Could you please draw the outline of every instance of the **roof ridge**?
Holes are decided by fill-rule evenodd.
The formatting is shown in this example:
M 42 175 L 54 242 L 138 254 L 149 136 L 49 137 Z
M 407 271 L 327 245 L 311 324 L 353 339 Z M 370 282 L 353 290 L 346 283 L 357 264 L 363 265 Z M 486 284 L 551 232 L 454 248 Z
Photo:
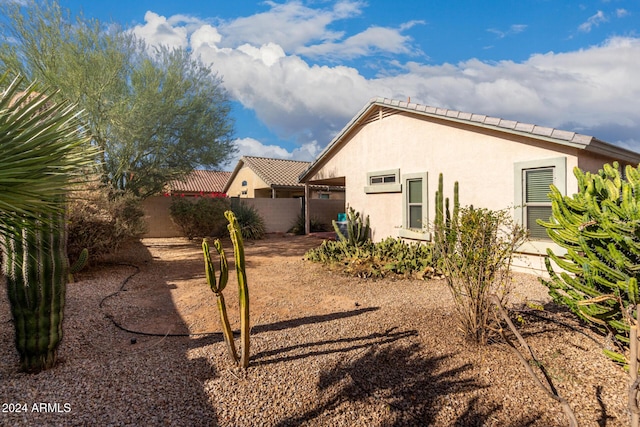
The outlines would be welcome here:
M 292 159 L 273 158 L 260 156 L 245 156 L 247 155 L 241 157 L 245 158 L 260 159 L 271 160 L 284 161 L 293 162 L 308 163 L 312 163 L 308 161 L 307 161 Z
M 481 114 L 439 107 L 434 107 L 421 104 L 382 97 L 375 97 L 370 100 L 370 105 L 375 104 L 383 105 L 400 109 L 418 112 L 424 114 L 473 123 L 496 128 L 509 130 L 517 132 L 567 141 L 585 146 L 595 138 L 593 136 L 581 134 L 576 132 L 543 126 Z

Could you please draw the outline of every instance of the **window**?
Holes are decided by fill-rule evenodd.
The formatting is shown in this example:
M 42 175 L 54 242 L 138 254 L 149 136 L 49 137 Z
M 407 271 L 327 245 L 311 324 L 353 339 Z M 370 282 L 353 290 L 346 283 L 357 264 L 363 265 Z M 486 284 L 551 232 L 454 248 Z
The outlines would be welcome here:
M 241 184 L 243 186 L 247 186 L 248 184 L 246 180 L 243 180 Z
M 546 195 L 550 192 L 549 185 L 555 185 L 563 195 L 566 194 L 566 157 L 526 162 L 515 163 L 515 219 L 529 231 L 532 240 L 549 240 L 548 236 L 545 228 L 537 224 L 536 219 L 548 220 L 552 214 L 551 202 Z
M 403 188 L 403 195 L 402 199 L 403 203 L 403 216 L 402 227 L 399 232 L 399 237 L 422 240 L 430 240 L 430 235 L 428 232 L 428 186 L 427 173 L 405 174 L 402 178 Z
M 530 237 L 534 239 L 544 239 L 548 237 L 545 228 L 537 224 L 536 219 L 542 219 L 546 220 L 551 217 L 552 212 L 551 203 L 547 195 L 549 192 L 549 186 L 553 184 L 553 168 L 540 168 L 536 169 L 523 170 L 524 198 L 524 223 L 530 234 Z
M 369 185 L 382 184 L 388 184 L 395 183 L 396 181 L 396 176 L 397 175 L 394 174 L 390 175 L 381 175 L 371 176 L 370 179 Z
M 407 212 L 408 216 L 407 221 L 408 228 L 417 229 L 423 229 L 422 218 L 422 186 L 423 184 L 422 179 L 411 179 L 407 181 L 407 189 L 408 193 L 407 198 Z
M 400 192 L 402 191 L 402 187 L 400 183 L 400 169 L 394 169 L 390 170 L 367 173 L 367 179 L 365 189 L 365 193 L 381 193 Z
M 318 196 L 319 199 L 330 199 L 330 194 L 326 193 L 319 193 Z

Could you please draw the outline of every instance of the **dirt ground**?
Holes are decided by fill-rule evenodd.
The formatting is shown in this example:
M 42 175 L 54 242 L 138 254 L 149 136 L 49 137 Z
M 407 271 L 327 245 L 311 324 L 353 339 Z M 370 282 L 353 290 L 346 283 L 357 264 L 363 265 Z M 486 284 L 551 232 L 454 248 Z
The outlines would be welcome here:
M 129 305 L 132 309 L 123 322 L 127 329 L 154 334 L 203 334 L 220 331 L 220 323 L 215 296 L 206 283 L 201 242 L 184 239 L 143 239 L 144 251 L 137 248 L 123 248 L 126 256 L 111 258 L 110 262 L 123 262 L 141 266 L 141 274 L 133 276 L 125 286 L 126 291 L 114 297 L 119 304 Z M 264 316 L 289 319 L 299 316 L 304 307 L 298 302 L 314 300 L 313 309 L 316 314 L 323 314 L 339 310 L 349 310 L 357 305 L 355 299 L 339 295 L 322 296 L 312 289 L 296 285 L 291 276 L 300 266 L 303 254 L 309 249 L 317 246 L 323 241 L 315 237 L 301 237 L 274 233 L 263 240 L 245 242 L 246 264 L 250 282 L 250 313 L 253 325 L 260 324 Z M 230 321 L 235 329 L 239 325 L 237 289 L 233 248 L 230 242 L 225 240 L 223 244 L 229 264 L 229 281 L 224 293 Z M 215 259 L 216 274 L 219 278 L 218 257 L 212 245 L 211 252 Z
M 68 288 L 65 336 L 60 352 L 63 362 L 53 370 L 35 377 L 15 373 L 15 352 L 0 352 L 0 396 L 7 401 L 23 398 L 28 389 L 32 400 L 46 399 L 69 402 L 74 411 L 65 422 L 48 424 L 44 414 L 37 425 L 83 425 L 92 424 L 134 425 L 127 408 L 136 407 L 136 425 L 152 425 L 277 426 L 564 426 L 569 424 L 559 405 L 536 385 L 507 346 L 495 339 L 483 348 L 467 344 L 458 329 L 452 299 L 443 280 L 422 281 L 405 279 L 372 280 L 347 277 L 302 259 L 305 251 L 321 244 L 320 238 L 307 236 L 269 235 L 266 239 L 245 244 L 251 315 L 251 360 L 248 372 L 240 372 L 230 361 L 222 338 L 215 297 L 206 283 L 200 242 L 177 239 L 149 239 L 122 249 L 108 264 L 81 272 Z M 526 310 L 517 314 L 519 327 L 557 389 L 575 411 L 580 426 L 627 426 L 626 373 L 602 354 L 604 339 L 577 322 L 574 316 L 550 303 L 546 291 L 533 276 L 518 275 L 512 303 Z M 237 290 L 230 242 L 224 242 L 230 262 L 230 280 L 224 293 L 233 330 L 239 330 Z M 4 295 L 0 299 L 0 338 L 8 340 L 13 332 Z M 546 307 L 537 313 L 525 308 L 527 301 Z M 108 398 L 120 403 L 105 407 Z

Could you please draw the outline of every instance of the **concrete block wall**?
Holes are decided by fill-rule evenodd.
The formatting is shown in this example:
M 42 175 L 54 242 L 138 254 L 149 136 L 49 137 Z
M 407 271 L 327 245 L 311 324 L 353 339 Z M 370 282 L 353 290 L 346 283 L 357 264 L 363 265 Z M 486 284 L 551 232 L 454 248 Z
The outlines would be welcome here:
M 303 211 L 302 198 L 277 199 L 263 198 L 250 198 L 244 199 L 232 198 L 233 203 L 245 203 L 255 208 L 263 218 L 268 233 L 287 232 L 294 224 L 298 216 Z M 182 237 L 182 232 L 173 222 L 170 217 L 169 208 L 172 199 L 169 197 L 156 196 L 146 199 L 143 203 L 148 230 L 144 237 L 159 238 Z M 331 230 L 331 221 L 337 219 L 338 213 L 345 212 L 344 200 L 310 199 L 310 210 L 311 216 L 326 224 Z

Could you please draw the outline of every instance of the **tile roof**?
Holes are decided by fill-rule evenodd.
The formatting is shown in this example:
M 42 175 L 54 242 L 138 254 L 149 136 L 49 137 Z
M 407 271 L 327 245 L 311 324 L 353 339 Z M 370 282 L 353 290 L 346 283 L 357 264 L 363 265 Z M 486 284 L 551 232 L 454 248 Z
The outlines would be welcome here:
M 203 192 L 207 193 L 216 192 L 222 192 L 232 172 L 201 170 L 195 170 L 183 180 L 176 180 L 169 183 L 169 187 L 172 192 Z
M 488 127 L 500 128 L 507 131 L 513 131 L 532 134 L 534 136 L 548 137 L 557 140 L 565 141 L 579 145 L 587 145 L 595 138 L 591 136 L 581 134 L 574 132 L 562 130 L 525 123 L 479 114 L 477 114 L 442 108 L 432 107 L 424 105 L 379 97 L 371 100 L 369 104 L 377 104 L 383 106 L 388 106 L 400 110 L 414 112 L 432 116 L 441 116 L 442 118 L 455 119 L 459 121 L 470 122 L 477 125 L 484 125 Z
M 592 136 L 580 134 L 575 132 L 563 130 L 478 114 L 429 106 L 385 98 L 377 97 L 370 100 L 331 141 L 308 168 L 300 174 L 299 178 L 302 183 L 323 163 L 328 153 L 334 151 L 343 137 L 356 127 L 367 123 L 374 119 L 376 114 L 382 117 L 401 112 L 405 112 L 435 118 L 517 134 L 523 135 L 552 142 L 558 144 L 586 150 L 616 158 L 633 163 L 640 161 L 640 153 L 629 150 L 600 140 Z M 379 112 L 375 113 L 375 108 L 380 108 Z
M 310 166 L 311 162 L 248 156 L 244 156 L 239 160 L 250 168 L 269 186 L 304 186 L 298 182 L 298 176 Z

